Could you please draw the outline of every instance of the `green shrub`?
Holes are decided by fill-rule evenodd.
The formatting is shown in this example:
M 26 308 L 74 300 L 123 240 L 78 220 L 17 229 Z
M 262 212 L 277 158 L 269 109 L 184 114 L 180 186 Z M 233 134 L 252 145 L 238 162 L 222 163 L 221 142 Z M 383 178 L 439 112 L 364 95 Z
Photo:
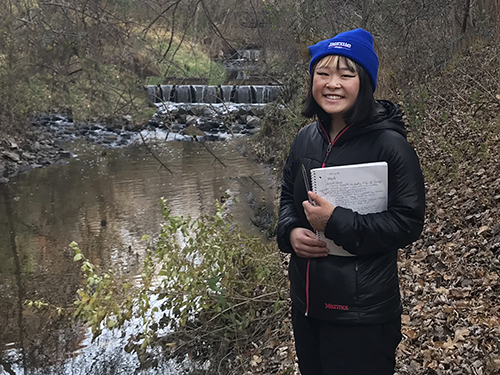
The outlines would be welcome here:
M 239 355 L 255 348 L 252 343 L 264 345 L 269 341 L 279 342 L 276 337 L 290 333 L 284 322 L 288 311 L 286 278 L 276 245 L 263 243 L 261 239 L 244 234 L 225 210 L 225 206 L 217 204 L 217 214 L 193 219 L 171 215 L 162 199 L 162 208 L 165 221 L 155 246 L 151 248 L 144 263 L 141 286 L 135 287 L 116 277 L 114 272 L 98 273 L 95 266 L 86 259 L 75 243 L 71 245 L 76 252 L 75 261 L 81 261 L 85 277 L 83 286 L 78 292 L 76 316 L 90 325 L 95 337 L 99 336 L 104 326 L 111 329 L 117 328 L 133 317 L 140 318 L 143 323 L 143 331 L 127 346 L 126 350 L 136 352 L 141 359 L 148 355 L 148 348 L 162 344 L 167 356 L 183 358 L 187 352 L 196 360 L 210 360 L 210 366 L 214 369 L 226 366 Z M 158 337 L 157 330 L 168 326 L 174 330 L 168 337 Z

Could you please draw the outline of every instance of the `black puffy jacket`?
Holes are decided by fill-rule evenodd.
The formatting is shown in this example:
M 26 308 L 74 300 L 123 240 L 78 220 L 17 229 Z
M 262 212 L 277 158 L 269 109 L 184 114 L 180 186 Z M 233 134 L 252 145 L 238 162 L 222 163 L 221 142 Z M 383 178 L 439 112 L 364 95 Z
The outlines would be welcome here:
M 397 264 L 397 250 L 418 239 L 423 226 L 425 201 L 423 176 L 416 153 L 406 139 L 406 133 L 399 109 L 396 104 L 386 101 L 377 101 L 377 114 L 372 124 L 351 126 L 331 143 L 327 132 L 317 121 L 301 129 L 292 144 L 284 170 L 278 225 L 278 244 L 281 251 L 292 253 L 289 269 L 292 301 L 297 308 L 310 317 L 341 323 L 372 324 L 386 322 L 398 317 L 402 310 L 400 298 Z M 339 206 L 335 208 L 326 226 L 325 236 L 355 256 L 345 257 L 330 255 L 324 258 L 306 259 L 297 256 L 292 249 L 289 236 L 292 228 L 301 227 L 312 229 L 305 216 L 301 203 L 308 198 L 301 172 L 302 163 L 309 170 L 323 166 L 333 166 L 386 161 L 388 165 L 389 186 L 388 197 L 388 209 L 384 212 L 363 215 Z

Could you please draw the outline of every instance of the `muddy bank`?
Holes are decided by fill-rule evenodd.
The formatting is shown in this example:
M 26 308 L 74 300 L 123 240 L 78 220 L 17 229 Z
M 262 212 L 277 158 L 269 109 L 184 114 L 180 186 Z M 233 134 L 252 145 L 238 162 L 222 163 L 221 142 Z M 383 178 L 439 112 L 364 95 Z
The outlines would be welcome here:
M 71 154 L 63 149 L 63 140 L 53 137 L 46 127 L 29 125 L 23 134 L 8 134 L 0 133 L 0 173 L 0 183 L 7 183 L 11 177 L 15 176 L 19 173 L 25 172 L 34 168 L 40 168 L 58 162 L 65 162 L 65 159 L 71 157 Z

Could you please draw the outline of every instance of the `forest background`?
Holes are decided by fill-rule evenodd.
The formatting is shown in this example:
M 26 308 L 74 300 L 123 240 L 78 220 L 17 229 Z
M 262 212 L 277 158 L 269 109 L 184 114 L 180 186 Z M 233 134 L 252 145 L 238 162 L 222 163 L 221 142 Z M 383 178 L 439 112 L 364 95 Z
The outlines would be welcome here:
M 263 75 L 284 85 L 279 106 L 269 106 L 260 134 L 251 141 L 254 158 L 281 170 L 291 139 L 305 122 L 300 115 L 300 106 L 307 80 L 308 45 L 357 26 L 372 31 L 381 64 L 376 97 L 397 101 L 404 111 L 411 141 L 419 154 L 426 179 L 427 207 L 425 231 L 416 243 L 401 251 L 400 267 L 401 287 L 405 310 L 403 317 L 403 340 L 398 350 L 398 374 L 495 374 L 500 372 L 499 292 L 500 246 L 499 204 L 500 200 L 500 61 L 500 5 L 498 0 L 362 0 L 265 1 L 209 0 L 144 1 L 124 0 L 4 0 L 0 12 L 0 142 L 12 136 L 20 143 L 29 136 L 28 117 L 38 112 L 69 111 L 77 122 L 127 115 L 140 128 L 152 113 L 144 96 L 143 85 L 162 83 L 167 76 L 200 78 L 211 84 L 225 84 L 226 76 L 218 60 L 240 48 L 258 48 L 264 51 Z M 190 227 L 205 228 L 192 243 L 206 242 L 216 264 L 232 265 L 219 274 L 185 273 L 184 293 L 207 297 L 205 306 L 179 295 L 171 285 L 163 285 L 173 302 L 175 295 L 181 305 L 189 301 L 189 308 L 177 310 L 178 335 L 162 341 L 155 335 L 154 323 L 137 344 L 130 346 L 146 362 L 148 345 L 160 346 L 173 357 L 187 354 L 196 359 L 211 358 L 209 370 L 213 373 L 293 373 L 293 346 L 289 327 L 286 277 L 275 245 L 265 246 L 228 227 L 220 214 L 192 224 L 166 215 L 168 232 Z M 145 288 L 123 299 L 124 305 L 109 305 L 105 296 L 123 293 L 123 284 L 109 275 L 100 275 L 88 261 L 78 314 L 95 328 L 96 335 L 103 322 L 111 328 L 124 323 L 137 298 L 145 300 L 154 273 L 150 263 L 145 265 Z M 179 244 L 160 242 L 156 244 L 161 256 Z M 161 259 L 167 267 L 193 256 L 186 250 L 184 259 Z M 215 233 L 224 233 L 219 244 L 207 240 Z M 192 311 L 198 318 L 193 322 L 183 314 Z M 246 252 L 230 244 L 245 242 Z M 75 245 L 78 261 L 86 261 Z M 146 315 L 147 302 L 140 306 Z

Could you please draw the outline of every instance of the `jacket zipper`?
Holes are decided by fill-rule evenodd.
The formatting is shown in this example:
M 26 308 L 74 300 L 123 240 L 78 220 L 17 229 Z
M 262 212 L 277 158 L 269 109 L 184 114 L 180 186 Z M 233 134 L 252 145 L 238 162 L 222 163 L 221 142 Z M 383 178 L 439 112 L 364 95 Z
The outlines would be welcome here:
M 323 168 L 326 166 L 326 162 L 331 151 L 334 145 L 340 137 L 350 126 L 345 126 L 337 135 L 332 142 L 328 134 L 318 118 L 318 122 L 327 139 L 329 143 L 328 148 L 327 146 L 326 154 L 323 160 L 321 168 Z M 308 316 L 309 312 L 309 289 L 310 259 L 308 259 L 306 271 L 306 307 L 305 316 Z M 356 264 L 356 272 L 357 270 L 357 262 Z
M 310 263 L 310 259 L 308 259 L 306 271 L 306 307 L 305 316 L 308 316 L 309 310 L 309 279 Z
M 359 269 L 358 265 L 358 261 L 356 258 L 355 267 L 355 293 L 356 291 L 355 298 L 357 304 L 358 302 L 358 269 Z

